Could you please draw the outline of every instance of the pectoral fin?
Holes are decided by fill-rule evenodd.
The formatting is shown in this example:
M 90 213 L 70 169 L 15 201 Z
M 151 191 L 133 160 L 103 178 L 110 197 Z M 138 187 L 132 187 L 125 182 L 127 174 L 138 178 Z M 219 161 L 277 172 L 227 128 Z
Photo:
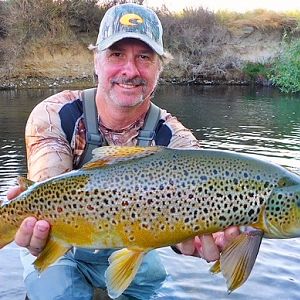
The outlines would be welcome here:
M 115 252 L 109 257 L 109 261 L 110 265 L 105 273 L 106 283 L 108 291 L 109 296 L 114 299 L 120 296 L 129 285 L 134 278 L 138 270 L 143 258 L 145 252 L 130 250 L 125 248 Z
M 236 238 L 225 248 L 221 254 L 220 260 L 215 263 L 211 268 L 211 272 L 215 273 L 222 272 L 227 284 L 228 292 L 231 292 L 242 285 L 246 281 L 250 274 L 256 259 L 260 246 L 263 236 L 263 232 L 258 230 L 254 230 L 249 232 L 243 232 Z
M 71 246 L 55 240 L 52 238 L 50 238 L 46 245 L 44 249 L 38 257 L 34 262 L 35 267 L 39 272 L 43 272 L 49 265 L 53 263 L 60 257 L 66 253 L 71 247 Z

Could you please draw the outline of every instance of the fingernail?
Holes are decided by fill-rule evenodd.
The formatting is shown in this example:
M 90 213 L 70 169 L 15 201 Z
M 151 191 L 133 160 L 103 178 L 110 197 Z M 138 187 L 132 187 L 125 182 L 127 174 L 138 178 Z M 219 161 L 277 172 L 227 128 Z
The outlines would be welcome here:
M 39 231 L 44 232 L 48 230 L 48 226 L 43 225 L 39 224 L 38 223 L 37 228 Z
M 33 229 L 33 228 L 35 224 L 35 220 L 30 219 L 25 221 L 27 222 L 25 224 L 28 229 Z

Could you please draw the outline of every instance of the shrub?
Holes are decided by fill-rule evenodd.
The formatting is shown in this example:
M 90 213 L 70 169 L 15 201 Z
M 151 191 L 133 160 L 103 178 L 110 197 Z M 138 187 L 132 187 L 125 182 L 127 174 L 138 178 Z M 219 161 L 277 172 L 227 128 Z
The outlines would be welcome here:
M 6 37 L 8 32 L 7 24 L 5 20 L 5 15 L 7 14 L 6 9 L 7 11 L 7 3 L 3 1 L 0 1 L 0 39 Z
M 268 68 L 265 64 L 261 63 L 259 63 L 247 62 L 243 67 L 242 69 L 243 73 L 247 76 L 252 80 L 256 80 L 258 78 L 266 78 L 269 76 L 269 72 L 270 72 Z
M 213 70 L 212 65 L 218 68 L 216 58 L 221 56 L 222 46 L 225 42 L 228 31 L 216 20 L 214 13 L 202 8 L 192 9 L 185 9 L 180 13 L 175 14 L 165 7 L 156 12 L 161 20 L 164 30 L 164 42 L 170 52 L 174 55 L 174 59 L 170 65 L 173 70 L 169 76 L 174 77 L 180 77 L 184 79 L 193 78 L 210 75 L 209 72 L 214 73 L 219 70 Z
M 271 70 L 272 72 L 271 79 L 274 84 L 280 88 L 280 90 L 286 93 L 294 93 L 300 91 L 300 38 L 289 42 L 283 41 L 283 49 L 279 56 L 275 61 L 273 65 Z

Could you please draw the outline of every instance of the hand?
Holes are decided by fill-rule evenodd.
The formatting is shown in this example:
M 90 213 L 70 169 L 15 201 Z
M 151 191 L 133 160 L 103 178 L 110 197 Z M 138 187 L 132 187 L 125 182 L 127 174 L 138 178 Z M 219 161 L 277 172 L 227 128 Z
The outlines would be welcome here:
M 232 239 L 239 235 L 239 229 L 235 226 L 231 226 L 223 231 L 212 234 L 208 234 L 200 236 L 196 236 L 194 239 L 190 239 L 184 242 L 177 244 L 176 247 L 180 250 L 182 254 L 187 255 L 193 256 L 200 257 L 204 259 L 208 262 L 214 261 L 220 259 L 220 253 Z
M 16 244 L 22 247 L 26 247 L 32 255 L 37 256 L 41 253 L 47 241 L 50 229 L 50 225 L 47 221 L 43 220 L 38 220 L 33 217 L 26 217 L 23 221 L 15 236 L 15 240 Z M 10 189 L 7 194 L 8 200 L 11 200 L 17 196 L 24 190 L 19 186 L 15 186 Z

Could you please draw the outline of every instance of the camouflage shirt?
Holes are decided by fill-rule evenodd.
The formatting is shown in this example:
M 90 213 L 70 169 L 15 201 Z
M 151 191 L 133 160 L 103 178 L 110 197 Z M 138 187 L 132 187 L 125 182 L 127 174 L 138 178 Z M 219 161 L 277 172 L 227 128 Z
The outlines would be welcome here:
M 54 95 L 46 99 L 37 105 L 33 110 L 28 120 L 26 127 L 26 144 L 28 167 L 28 178 L 35 181 L 39 181 L 71 170 L 77 167 L 86 145 L 86 131 L 84 121 L 82 101 L 80 99 L 80 91 L 69 91 L 67 90 Z M 199 147 L 197 140 L 193 135 L 190 130 L 186 129 L 176 118 L 164 110 L 162 110 L 152 145 L 157 145 L 166 146 L 174 148 L 195 148 Z M 136 145 L 137 141 L 137 137 L 144 124 L 145 114 L 132 124 L 121 130 L 114 130 L 106 127 L 99 121 L 99 130 L 109 145 Z

